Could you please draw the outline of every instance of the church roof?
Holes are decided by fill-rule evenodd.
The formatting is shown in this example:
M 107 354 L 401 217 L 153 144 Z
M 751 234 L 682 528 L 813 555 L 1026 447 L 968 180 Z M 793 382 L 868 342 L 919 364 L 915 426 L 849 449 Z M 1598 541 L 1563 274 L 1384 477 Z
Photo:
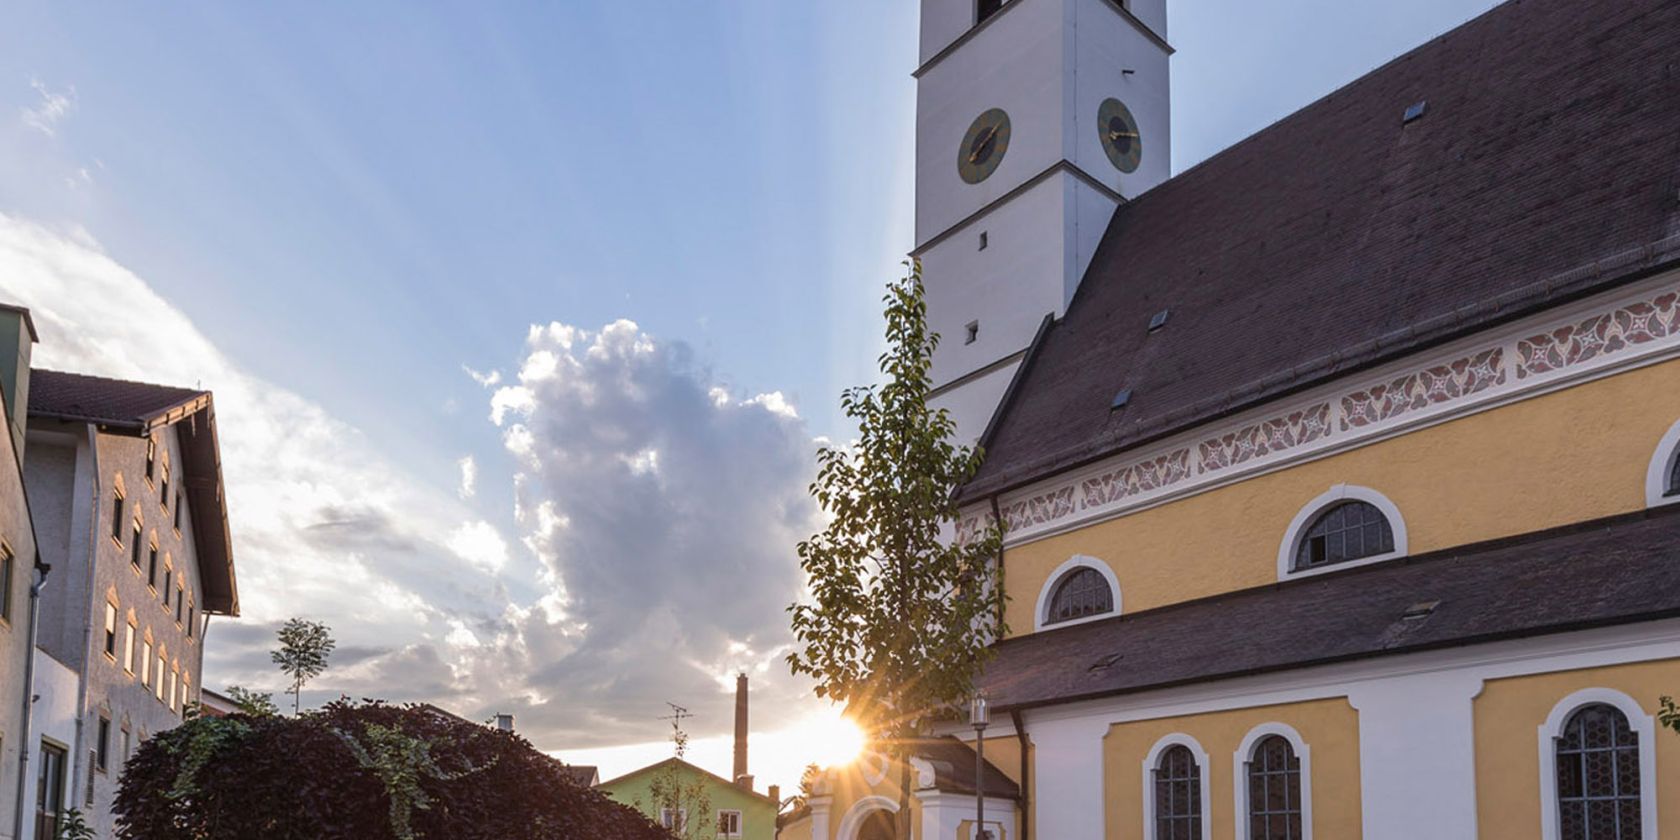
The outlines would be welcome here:
M 163 427 L 176 425 L 183 459 L 181 486 L 192 514 L 191 523 L 203 591 L 203 610 L 210 613 L 238 616 L 238 595 L 212 394 L 206 391 L 40 369 L 31 369 L 28 412 L 31 418 L 93 424 L 105 433 L 144 437 Z
M 963 493 L 965 500 L 990 495 L 1448 340 L 1651 273 L 1680 259 L 1680 31 L 1680 5 L 1666 0 L 1582 3 L 1577 0 L 1514 0 L 1418 48 L 1136 198 L 1117 211 L 1064 318 L 1048 330 L 985 439 L 989 459 Z M 1163 329 L 1148 331 L 1152 315 L 1171 312 Z M 1110 410 L 1121 389 L 1132 390 L 1125 408 Z M 1403 115 L 1423 102 L 1423 116 L 1407 123 Z
M 1009 639 L 997 644 L 980 683 L 999 709 L 1017 709 L 1295 668 L 1676 617 L 1680 607 L 1680 507 L 1669 507 L 1301 579 Z

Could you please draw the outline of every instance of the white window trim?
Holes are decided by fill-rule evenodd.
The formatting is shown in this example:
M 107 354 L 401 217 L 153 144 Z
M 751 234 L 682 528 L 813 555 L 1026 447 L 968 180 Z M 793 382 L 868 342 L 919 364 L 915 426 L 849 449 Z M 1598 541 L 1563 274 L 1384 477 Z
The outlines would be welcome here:
M 1050 575 L 1042 587 L 1037 600 L 1034 616 L 1034 631 L 1064 627 L 1116 617 L 1122 614 L 1122 590 L 1113 571 L 1106 562 L 1094 557 L 1083 555 L 1074 555 L 1055 569 Z M 1054 590 L 1066 575 L 1079 568 L 1090 568 L 1099 572 L 1108 583 L 1113 597 L 1113 608 L 1110 612 L 1052 623 L 1048 621 Z
M 1154 840 L 1156 825 L 1154 775 L 1161 755 L 1173 746 L 1184 746 L 1190 751 L 1196 762 L 1199 775 L 1201 810 L 1202 840 L 1212 840 L 1210 773 L 1210 763 L 1206 752 L 1194 737 L 1181 733 L 1171 733 L 1158 740 L 1143 761 L 1143 837 Z
M 856 840 L 865 819 L 875 811 L 884 811 L 895 814 L 900 810 L 897 800 L 888 796 L 873 795 L 859 798 L 846 812 L 839 824 L 835 840 Z
M 1233 781 L 1236 831 L 1237 840 L 1250 840 L 1247 774 L 1253 751 L 1260 741 L 1269 736 L 1278 735 L 1289 741 L 1299 762 L 1301 799 L 1302 840 L 1311 840 L 1313 835 L 1310 748 L 1294 728 L 1279 722 L 1268 722 L 1255 727 L 1245 737 L 1233 755 L 1235 774 Z
M 1581 690 L 1568 695 L 1555 706 L 1545 722 L 1538 729 L 1540 764 L 1542 840 L 1558 840 L 1560 817 L 1557 783 L 1555 743 L 1565 723 L 1576 712 L 1589 705 L 1604 704 L 1616 708 L 1626 716 L 1639 744 L 1642 840 L 1655 840 L 1658 836 L 1656 797 L 1657 784 L 1656 767 L 1656 730 L 1653 716 L 1646 714 L 1638 702 L 1624 693 L 1610 689 L 1596 687 Z
M 734 814 L 736 830 L 732 832 L 727 832 L 719 831 L 717 836 L 727 838 L 741 838 L 744 834 L 744 817 L 743 812 L 739 809 L 717 809 L 718 822 L 721 822 L 724 815 L 729 814 Z
M 1371 488 L 1339 483 L 1311 501 L 1300 510 L 1289 525 L 1278 552 L 1277 567 L 1279 580 L 1309 577 L 1382 562 L 1406 556 L 1409 549 L 1408 532 L 1399 508 L 1383 494 Z M 1388 520 L 1393 533 L 1395 549 L 1390 552 L 1312 569 L 1298 571 L 1293 568 L 1295 556 L 1305 532 L 1321 513 L 1336 503 L 1349 500 L 1366 502 L 1377 508 Z
M 687 808 L 680 808 L 674 809 L 661 807 L 660 822 L 661 826 L 679 832 L 685 832 L 687 827 Z M 676 824 L 672 825 L 666 825 L 667 817 L 674 814 L 676 818 Z
M 1680 421 L 1676 421 L 1663 436 L 1653 454 L 1648 469 L 1645 484 L 1646 505 L 1651 508 L 1680 503 L 1680 494 L 1664 497 L 1668 487 L 1668 480 L 1676 460 L 1680 455 Z

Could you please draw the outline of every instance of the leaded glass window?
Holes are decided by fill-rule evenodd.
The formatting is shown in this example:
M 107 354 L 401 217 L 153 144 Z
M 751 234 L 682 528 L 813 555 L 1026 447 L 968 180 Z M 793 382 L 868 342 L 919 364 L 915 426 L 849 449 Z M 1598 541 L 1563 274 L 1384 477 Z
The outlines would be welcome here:
M 1680 453 L 1677 453 L 1668 478 L 1668 485 L 1665 495 L 1670 496 L 1680 495 Z
M 1247 766 L 1249 840 L 1300 840 L 1304 837 L 1303 824 L 1300 762 L 1288 739 L 1272 734 L 1255 745 Z
M 1375 506 L 1361 501 L 1344 501 L 1326 510 L 1308 527 L 1297 549 L 1294 568 L 1298 570 L 1311 569 L 1383 554 L 1394 551 L 1394 536 L 1391 524 Z
M 1191 751 L 1183 745 L 1176 745 L 1161 753 L 1154 771 L 1155 819 L 1153 840 L 1200 840 L 1202 833 L 1201 771 Z
M 1088 567 L 1080 567 L 1066 574 L 1057 585 L 1052 595 L 1050 608 L 1046 623 L 1054 623 L 1113 612 L 1113 593 L 1105 577 L 1098 570 Z
M 1556 742 L 1556 758 L 1560 829 L 1559 840 L 1635 840 L 1643 836 L 1639 743 L 1625 715 L 1613 706 L 1595 703 L 1572 714 Z

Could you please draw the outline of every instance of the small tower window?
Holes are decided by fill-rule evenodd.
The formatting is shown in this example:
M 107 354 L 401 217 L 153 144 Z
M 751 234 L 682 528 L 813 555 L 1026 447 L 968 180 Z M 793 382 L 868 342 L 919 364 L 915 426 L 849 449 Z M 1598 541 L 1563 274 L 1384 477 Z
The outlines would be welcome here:
M 978 243 L 978 250 L 984 250 L 988 247 L 989 241 L 989 237 L 988 232 L 983 231 L 979 234 Z
M 1000 11 L 1008 0 L 977 0 L 976 10 L 976 24 L 982 23 Z
M 1095 569 L 1083 565 L 1067 573 L 1057 585 L 1052 597 L 1046 624 L 1058 623 L 1112 612 L 1114 608 L 1113 593 L 1105 577 Z
M 1317 568 L 1393 552 L 1395 548 L 1393 528 L 1386 518 L 1374 505 L 1360 501 L 1345 501 L 1331 507 L 1320 515 L 1306 531 L 1297 550 L 1294 567 L 1296 571 Z
M 965 344 L 972 344 L 976 342 L 978 338 L 979 328 L 979 321 L 971 321 L 965 327 Z

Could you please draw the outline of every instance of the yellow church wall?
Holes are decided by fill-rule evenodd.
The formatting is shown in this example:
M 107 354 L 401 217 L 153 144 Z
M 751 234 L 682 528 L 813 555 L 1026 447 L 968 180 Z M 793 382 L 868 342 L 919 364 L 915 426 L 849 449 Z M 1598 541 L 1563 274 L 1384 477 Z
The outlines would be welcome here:
M 1214 838 L 1235 836 L 1235 752 L 1252 729 L 1266 723 L 1283 723 L 1295 729 L 1309 748 L 1308 769 L 1314 837 L 1355 838 L 1362 832 L 1358 713 L 1343 697 L 1296 703 L 1112 724 L 1107 730 L 1102 747 L 1105 835 L 1108 840 L 1142 840 L 1146 837 L 1143 820 L 1144 759 L 1162 737 L 1177 733 L 1193 736 L 1208 754 L 1209 808 Z
M 1370 487 L 1394 501 L 1407 525 L 1410 555 L 1643 509 L 1646 467 L 1662 436 L 1680 416 L 1680 390 L 1672 386 L 1680 372 L 1679 360 L 1629 371 L 1429 427 L 1005 550 L 1004 564 L 1010 600 L 1005 613 L 1013 635 L 1033 632 L 1035 603 L 1051 572 L 1075 554 L 1096 557 L 1112 567 L 1122 590 L 1122 612 L 1131 612 L 1276 582 L 1278 549 L 1290 524 L 1301 508 L 1337 483 Z
M 1489 681 L 1474 702 L 1478 829 L 1481 840 L 1530 840 L 1541 836 L 1542 815 L 1538 731 L 1559 702 L 1576 691 L 1589 688 L 1605 688 L 1620 691 L 1639 703 L 1647 714 L 1655 715 L 1661 695 L 1680 695 L 1680 658 L 1659 661 L 1534 675 Z M 1660 837 L 1680 837 L 1680 734 L 1658 728 L 1654 745 L 1641 744 L 1641 749 L 1655 748 L 1657 779 L 1644 782 L 1656 785 Z

